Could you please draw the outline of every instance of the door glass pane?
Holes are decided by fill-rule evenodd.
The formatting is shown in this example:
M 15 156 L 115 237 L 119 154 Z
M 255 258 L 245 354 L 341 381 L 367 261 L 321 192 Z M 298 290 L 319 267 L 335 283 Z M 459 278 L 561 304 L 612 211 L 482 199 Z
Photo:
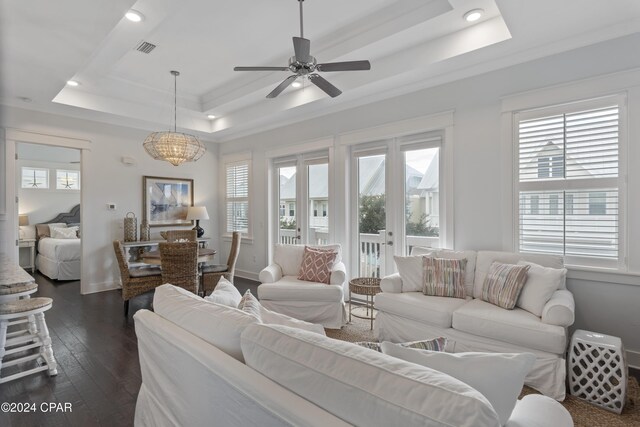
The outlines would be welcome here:
M 308 225 L 307 243 L 312 244 L 327 244 L 329 241 L 329 223 L 328 208 L 329 204 L 328 181 L 328 163 L 318 164 L 308 165 L 308 199 L 309 207 L 308 212 L 309 216 Z
M 405 198 L 404 196 L 405 215 L 404 219 L 405 225 L 406 246 L 405 253 L 410 254 L 412 246 L 433 247 L 439 247 L 439 152 L 440 148 L 424 149 L 405 151 L 404 158 Z
M 359 206 L 358 213 L 359 248 L 359 276 L 364 277 L 384 277 L 386 215 L 385 206 L 386 202 L 385 191 L 385 171 L 386 155 L 375 155 L 372 156 L 357 157 Z
M 297 205 L 296 204 L 296 166 L 278 167 L 279 199 L 279 203 L 278 207 L 279 213 L 279 236 L 278 241 L 283 244 L 297 244 L 299 233 L 297 229 L 296 216 Z

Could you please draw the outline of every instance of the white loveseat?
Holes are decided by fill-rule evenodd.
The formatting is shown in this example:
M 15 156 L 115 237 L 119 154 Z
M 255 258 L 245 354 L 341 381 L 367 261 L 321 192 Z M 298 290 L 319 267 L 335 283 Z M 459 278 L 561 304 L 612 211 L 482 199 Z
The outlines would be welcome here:
M 572 294 L 565 287 L 564 280 L 544 307 L 541 318 L 518 307 L 512 310 L 507 310 L 481 300 L 483 282 L 493 261 L 514 264 L 524 260 L 546 267 L 563 268 L 563 257 L 548 255 L 529 255 L 506 252 L 482 251 L 463 251 L 457 252 L 427 248 L 414 248 L 412 255 L 432 254 L 444 258 L 451 256 L 467 259 L 465 274 L 466 299 L 427 296 L 419 292 L 403 292 L 403 280 L 399 273 L 384 277 L 381 283 L 382 292 L 375 297 L 375 306 L 378 312 L 374 328 L 379 341 L 403 342 L 444 336 L 449 339 L 448 351 L 459 352 L 475 351 L 484 352 L 530 352 L 536 355 L 536 363 L 524 383 L 544 394 L 560 401 L 565 399 L 565 354 L 568 334 L 567 329 L 574 321 L 574 302 Z
M 345 324 L 346 314 L 344 296 L 348 290 L 346 276 L 346 269 L 341 259 L 341 245 L 312 246 L 325 249 L 334 249 L 339 253 L 332 270 L 329 284 L 309 282 L 297 279 L 302 262 L 305 245 L 283 245 L 277 244 L 274 249 L 273 263 L 268 266 L 260 272 L 259 277 L 261 284 L 258 288 L 258 297 L 262 305 L 270 310 L 312 323 L 321 324 L 326 328 L 339 329 Z
M 262 324 L 250 315 L 165 286 L 158 288 L 154 302 L 156 313 L 142 309 L 134 315 L 142 378 L 135 413 L 135 426 L 172 426 L 328 426 L 337 427 L 351 425 L 372 427 L 393 425 L 422 426 L 498 427 L 500 423 L 493 408 L 483 395 L 469 386 L 445 374 L 352 344 L 327 338 L 322 334 L 284 326 Z M 529 395 L 518 401 L 505 425 L 509 427 L 574 426 L 569 413 L 560 404 L 545 396 Z

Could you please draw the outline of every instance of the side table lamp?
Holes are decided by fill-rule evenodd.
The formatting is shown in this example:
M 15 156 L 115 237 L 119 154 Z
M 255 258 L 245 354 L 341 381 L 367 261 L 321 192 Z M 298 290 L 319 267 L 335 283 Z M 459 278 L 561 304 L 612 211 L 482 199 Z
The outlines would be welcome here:
M 195 207 L 189 207 L 186 220 L 195 220 L 197 225 L 192 229 L 197 231 L 197 237 L 200 238 L 204 235 L 204 230 L 199 225 L 199 220 L 208 220 L 209 218 L 207 210 L 204 206 L 199 207 L 193 206 Z

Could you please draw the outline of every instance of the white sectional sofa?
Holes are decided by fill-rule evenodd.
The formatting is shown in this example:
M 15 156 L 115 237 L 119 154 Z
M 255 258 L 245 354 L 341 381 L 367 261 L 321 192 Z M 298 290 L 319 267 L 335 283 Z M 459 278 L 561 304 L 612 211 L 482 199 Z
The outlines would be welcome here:
M 259 273 L 259 279 L 261 283 L 258 288 L 258 297 L 262 305 L 270 310 L 312 323 L 322 324 L 325 328 L 338 329 L 345 325 L 346 315 L 344 296 L 348 290 L 345 265 L 341 260 L 341 246 L 337 245 L 311 246 L 326 249 L 334 249 L 339 253 L 332 270 L 329 284 L 308 282 L 297 279 L 302 262 L 305 245 L 283 245 L 279 244 L 274 247 L 273 262 Z
M 483 251 L 461 251 L 457 252 L 427 248 L 414 248 L 411 255 L 431 254 L 440 258 L 454 257 L 467 259 L 465 274 L 466 299 L 428 296 L 418 292 L 403 292 L 403 279 L 399 273 L 384 277 L 381 283 L 382 292 L 375 297 L 375 306 L 378 312 L 374 328 L 379 341 L 403 342 L 444 336 L 449 340 L 448 351 L 457 352 L 477 351 L 482 352 L 530 352 L 536 354 L 536 363 L 524 383 L 544 394 L 560 401 L 565 399 L 565 351 L 567 346 L 568 328 L 574 321 L 574 302 L 572 294 L 565 288 L 564 279 L 545 306 L 540 317 L 517 307 L 510 311 L 481 300 L 483 282 L 493 261 L 512 264 L 525 261 L 552 268 L 563 268 L 563 257 L 548 255 L 528 255 L 505 252 Z
M 446 374 L 349 343 L 328 338 L 322 332 L 261 323 L 253 316 L 236 309 L 210 302 L 170 285 L 165 285 L 156 289 L 154 300 L 155 313 L 143 309 L 134 315 L 142 376 L 142 383 L 135 410 L 135 426 L 172 426 L 333 426 L 423 426 L 498 427 L 500 422 L 497 414 L 487 399 L 478 391 Z M 505 425 L 511 427 L 573 427 L 571 416 L 560 404 L 545 396 L 529 395 L 518 401 Z

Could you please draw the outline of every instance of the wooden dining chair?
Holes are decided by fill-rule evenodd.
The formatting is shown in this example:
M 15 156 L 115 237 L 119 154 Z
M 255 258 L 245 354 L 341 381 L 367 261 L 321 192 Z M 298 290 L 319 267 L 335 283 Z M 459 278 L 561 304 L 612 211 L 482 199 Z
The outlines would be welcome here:
M 124 249 L 120 241 L 114 240 L 113 244 L 116 257 L 121 277 L 122 291 L 122 296 L 124 303 L 124 316 L 128 317 L 129 300 L 137 296 L 154 289 L 162 284 L 161 269 L 157 266 L 152 266 L 136 268 L 129 268 Z
M 162 282 L 171 284 L 185 289 L 197 294 L 199 285 L 198 262 L 198 242 L 163 242 L 159 243 L 162 272 Z
M 197 230 L 169 230 L 166 232 L 167 238 L 166 238 L 167 242 L 174 242 L 183 241 L 187 240 L 191 242 L 197 242 Z
M 232 237 L 232 242 L 227 264 L 219 265 L 204 265 L 202 269 L 203 278 L 202 276 L 203 288 L 205 295 L 209 292 L 213 291 L 221 277 L 224 277 L 228 280 L 233 283 L 236 263 L 239 254 L 241 243 L 241 233 L 237 232 L 233 232 Z

